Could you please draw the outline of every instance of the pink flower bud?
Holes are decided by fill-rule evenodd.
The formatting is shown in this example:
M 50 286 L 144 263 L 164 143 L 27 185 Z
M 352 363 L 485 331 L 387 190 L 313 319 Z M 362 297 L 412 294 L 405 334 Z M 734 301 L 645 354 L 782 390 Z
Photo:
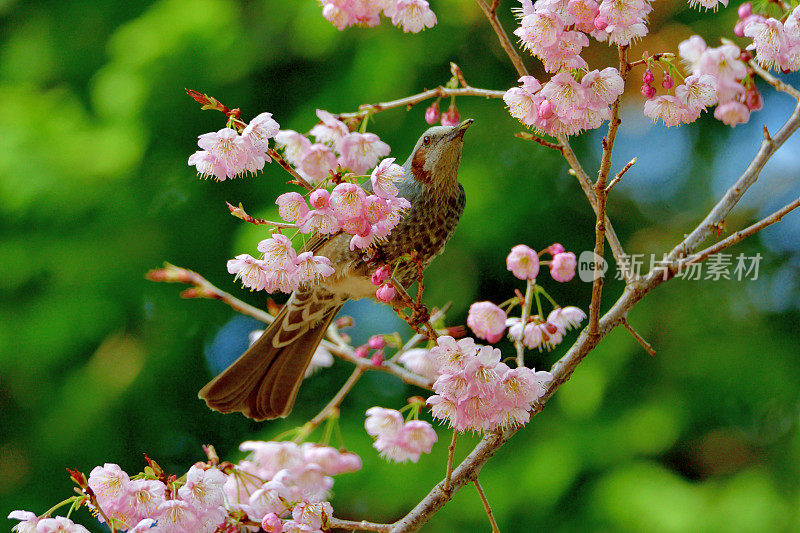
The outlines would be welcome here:
M 763 101 L 762 97 L 760 93 L 755 86 L 751 86 L 747 91 L 745 98 L 745 104 L 750 111 L 757 111 L 763 108 Z
M 644 83 L 641 87 L 641 94 L 648 99 L 649 99 L 653 98 L 656 94 L 656 89 L 650 85 Z
M 383 351 L 381 350 L 377 350 L 372 356 L 371 361 L 374 366 L 381 366 L 383 363 L 385 359 L 385 355 Z
M 547 252 L 553 255 L 560 253 L 564 253 L 566 251 L 564 247 L 559 243 L 553 243 L 548 247 Z
M 454 102 L 449 107 L 445 113 L 441 117 L 441 124 L 444 126 L 457 126 L 460 122 L 460 115 Z
M 283 523 L 276 513 L 269 513 L 264 516 L 262 521 L 261 526 L 266 532 L 271 533 L 282 533 L 283 529 Z
M 598 15 L 594 20 L 594 27 L 598 30 L 604 30 L 608 25 L 608 20 L 604 17 L 602 15 Z
M 547 98 L 539 104 L 538 109 L 538 114 L 539 118 L 543 119 L 547 119 L 552 117 L 554 113 L 551 102 Z
M 366 358 L 369 354 L 369 347 L 366 345 L 361 345 L 356 348 L 354 352 L 354 355 L 359 358 Z
M 343 316 L 336 319 L 335 324 L 338 329 L 346 328 L 354 326 L 354 319 L 349 316 Z
M 426 109 L 425 114 L 425 120 L 428 124 L 432 125 L 436 123 L 440 120 L 441 116 L 438 100 L 437 100 Z
M 389 278 L 390 273 L 390 269 L 389 265 L 384 265 L 376 270 L 371 276 L 371 280 L 372 284 L 377 286 L 382 284 L 385 280 Z
M 667 90 L 671 89 L 674 85 L 674 83 L 671 77 L 668 73 L 665 73 L 662 78 L 662 87 Z
M 395 295 L 395 290 L 393 286 L 389 284 L 383 284 L 377 289 L 376 294 L 377 299 L 382 302 L 387 303 L 391 302 Z
M 551 277 L 552 276 L 554 280 L 561 282 L 568 282 L 574 277 L 576 265 L 577 264 L 575 255 L 571 252 L 555 254 L 550 264 Z
M 381 335 L 375 335 L 369 338 L 368 344 L 369 348 L 376 350 L 380 350 L 386 346 L 385 338 Z
M 329 202 L 330 194 L 327 190 L 323 189 L 316 189 L 310 194 L 309 199 L 310 203 L 314 208 L 321 209 L 329 207 Z
M 642 79 L 643 83 L 647 84 L 651 84 L 654 80 L 654 76 L 651 70 L 651 69 L 648 68 L 644 73 Z
M 735 25 L 733 30 L 735 35 L 738 37 L 744 37 L 744 24 L 742 21 L 738 21 Z
M 751 2 L 745 2 L 739 6 L 738 11 L 738 15 L 740 19 L 745 19 L 753 14 Z

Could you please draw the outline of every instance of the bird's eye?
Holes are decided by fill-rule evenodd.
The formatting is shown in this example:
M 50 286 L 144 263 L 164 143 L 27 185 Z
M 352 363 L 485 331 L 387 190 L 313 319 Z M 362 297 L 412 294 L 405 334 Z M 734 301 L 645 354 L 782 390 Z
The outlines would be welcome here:
M 430 136 L 425 136 L 423 140 L 423 144 L 427 145 L 430 144 L 431 139 Z

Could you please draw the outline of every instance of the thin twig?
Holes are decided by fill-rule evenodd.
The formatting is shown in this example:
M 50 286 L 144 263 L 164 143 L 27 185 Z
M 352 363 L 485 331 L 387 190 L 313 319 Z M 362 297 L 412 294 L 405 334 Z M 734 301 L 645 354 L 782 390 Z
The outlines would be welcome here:
M 523 343 L 525 327 L 528 321 L 533 297 L 534 285 L 531 280 L 527 280 L 526 291 L 522 305 L 521 322 L 520 337 L 514 341 L 517 353 L 517 367 L 525 367 L 524 354 L 524 343 Z
M 500 91 L 477 88 L 469 86 L 458 88 L 448 88 L 440 86 L 433 89 L 422 92 L 408 97 L 386 102 L 371 104 L 366 104 L 359 106 L 359 110 L 355 112 L 341 113 L 337 115 L 340 119 L 353 118 L 362 118 L 370 114 L 395 108 L 402 107 L 408 108 L 416 104 L 431 98 L 447 98 L 457 96 L 475 96 L 489 98 L 502 98 L 506 91 Z
M 428 339 L 428 334 L 423 334 L 415 333 L 402 347 L 398 349 L 394 355 L 387 362 L 394 362 L 404 353 L 418 345 L 421 341 Z M 447 302 L 442 308 L 437 310 L 435 309 L 428 322 L 434 323 L 445 315 L 445 314 L 452 306 L 452 302 Z
M 281 167 L 285 170 L 294 178 L 291 182 L 304 188 L 310 191 L 316 190 L 314 189 L 316 188 L 309 183 L 301 176 L 297 172 L 279 153 L 272 148 L 268 148 L 266 152 L 270 157 L 276 160 Z
M 274 317 L 264 311 L 242 301 L 230 294 L 219 289 L 198 273 L 191 270 L 176 266 L 166 262 L 164 268 L 149 271 L 146 275 L 148 280 L 160 282 L 178 282 L 193 285 L 193 289 L 188 289 L 180 295 L 185 298 L 206 298 L 219 300 L 225 303 L 235 310 L 267 324 L 273 323 Z
M 245 212 L 241 203 L 237 207 L 226 201 L 226 203 L 232 215 L 246 222 L 256 225 L 266 225 L 276 227 L 276 228 L 287 229 L 297 228 L 299 224 L 279 222 L 275 222 L 264 219 L 254 217 Z
M 514 47 L 497 17 L 496 10 L 496 3 L 490 6 L 483 0 L 475 0 L 484 13 L 495 32 L 502 47 L 520 76 L 528 75 L 528 72 L 520 56 Z
M 381 533 L 386 533 L 391 532 L 392 524 L 373 523 L 366 521 L 353 521 L 340 519 L 331 517 L 329 520 L 330 525 L 332 529 L 341 529 L 351 531 L 355 530 L 366 531 L 373 531 Z
M 649 355 L 653 356 L 657 355 L 655 349 L 639 334 L 633 328 L 628 322 L 626 318 L 623 318 L 621 323 L 631 334 Z
M 754 71 L 758 75 L 777 90 L 788 94 L 800 101 L 800 91 L 794 87 L 773 76 L 759 65 L 755 60 L 750 60 L 749 65 Z
M 787 214 L 800 206 L 800 198 L 797 199 L 763 219 L 753 224 L 742 230 L 736 232 L 721 241 L 698 252 L 690 257 L 681 260 L 670 266 L 670 269 L 673 273 L 680 270 L 688 264 L 700 262 L 715 254 L 716 254 L 767 227 L 778 222 Z
M 533 133 L 527 132 L 519 132 L 514 134 L 514 136 L 521 139 L 533 141 L 543 146 L 548 148 L 553 149 L 563 154 L 563 147 L 560 145 L 546 140 Z
M 444 480 L 444 491 L 449 492 L 451 484 L 451 480 L 453 469 L 453 463 L 455 448 L 456 440 L 458 435 L 458 431 L 454 428 L 451 441 L 448 447 L 448 456 L 445 479 Z
M 606 193 L 610 192 L 613 188 L 621 179 L 624 174 L 637 162 L 637 158 L 635 157 L 626 164 L 620 172 L 618 172 L 608 185 L 607 185 L 605 189 Z
M 619 116 L 620 111 L 619 107 L 621 96 L 613 102 L 611 109 L 611 118 L 609 122 L 607 135 L 602 139 L 603 151 L 597 180 L 594 186 L 594 190 L 597 202 L 594 257 L 594 276 L 591 301 L 589 308 L 589 332 L 593 335 L 597 334 L 602 293 L 603 279 L 601 265 L 604 255 L 605 233 L 606 229 L 607 179 L 610 169 L 612 154 L 616 136 L 621 120 Z M 618 46 L 619 71 L 623 81 L 623 88 L 627 75 L 627 46 Z
M 364 373 L 364 367 L 357 365 L 353 372 L 337 393 L 323 409 L 313 418 L 307 424 L 312 431 L 333 414 L 337 411 L 341 403 Z
M 493 533 L 500 533 L 499 528 L 495 519 L 490 505 L 483 489 L 478 479 L 476 477 L 473 482 L 480 497 L 488 517 L 489 518 Z

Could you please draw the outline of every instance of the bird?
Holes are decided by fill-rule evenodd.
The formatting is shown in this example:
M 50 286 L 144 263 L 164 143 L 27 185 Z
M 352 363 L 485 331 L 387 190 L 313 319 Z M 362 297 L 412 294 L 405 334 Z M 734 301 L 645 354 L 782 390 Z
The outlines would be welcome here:
M 295 290 L 269 326 L 255 343 L 225 370 L 202 388 L 198 395 L 212 409 L 223 413 L 238 412 L 258 421 L 287 417 L 291 411 L 308 366 L 327 329 L 346 300 L 376 297 L 376 288 L 371 281 L 371 274 L 377 268 L 374 261 L 365 261 L 363 251 L 350 249 L 350 234 L 339 233 L 334 235 L 316 236 L 306 244 L 305 250 L 328 257 L 335 272 L 316 285 Z M 424 269 L 444 250 L 445 245 L 453 234 L 465 207 L 466 195 L 457 175 L 461 159 L 464 133 L 474 120 L 468 119 L 455 126 L 433 126 L 422 134 L 404 165 L 405 174 L 397 195 L 407 199 L 412 204 L 399 223 L 372 254 L 387 264 L 392 264 L 405 255 L 416 252 L 416 257 Z M 406 288 L 415 280 L 418 266 L 406 260 L 394 273 L 394 278 Z

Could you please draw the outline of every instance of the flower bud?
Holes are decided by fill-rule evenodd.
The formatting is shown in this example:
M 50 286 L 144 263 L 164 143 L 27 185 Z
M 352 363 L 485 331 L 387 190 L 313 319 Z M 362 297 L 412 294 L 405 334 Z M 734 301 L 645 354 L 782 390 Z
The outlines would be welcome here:
M 310 194 L 309 199 L 310 204 L 315 208 L 320 209 L 329 207 L 330 194 L 327 190 L 323 189 L 316 189 Z
M 757 111 L 763 108 L 763 100 L 761 94 L 753 84 L 747 91 L 745 97 L 745 104 L 750 111 Z
M 377 299 L 382 302 L 387 303 L 391 302 L 395 295 L 395 291 L 394 287 L 390 284 L 383 284 L 377 289 L 376 294 Z
M 381 335 L 375 335 L 369 338 L 368 344 L 369 348 L 376 350 L 380 350 L 386 346 L 385 338 Z
M 283 529 L 283 523 L 276 513 L 267 513 L 264 517 L 261 523 L 261 527 L 268 533 L 282 533 Z
M 564 247 L 559 243 L 553 243 L 548 247 L 547 252 L 553 255 L 560 253 L 564 253 L 566 251 Z
M 354 326 L 354 319 L 349 316 L 343 316 L 336 319 L 335 324 L 338 329 L 346 328 Z
M 436 123 L 440 120 L 441 116 L 438 100 L 437 100 L 426 109 L 425 114 L 425 120 L 428 124 L 432 125 Z
M 381 350 L 377 350 L 372 356 L 371 361 L 374 366 L 381 366 L 383 363 L 385 359 L 385 355 L 383 351 Z
M 604 17 L 602 15 L 598 15 L 594 20 L 594 27 L 598 30 L 604 30 L 608 25 L 608 20 Z
M 674 84 L 673 80 L 669 74 L 670 73 L 665 73 L 662 78 L 662 87 L 667 90 L 671 89 L 674 85 Z
M 441 124 L 444 126 L 457 126 L 460 122 L 460 115 L 455 104 L 456 103 L 452 103 L 447 110 L 441 117 Z
M 654 97 L 656 93 L 656 89 L 650 85 L 644 83 L 641 87 L 641 93 L 645 98 L 650 99 Z
M 547 98 L 539 104 L 538 109 L 538 114 L 539 118 L 543 119 L 547 119 L 552 117 L 554 113 L 551 102 Z
M 739 6 L 738 11 L 738 15 L 740 19 L 745 19 L 753 14 L 751 2 L 745 2 Z
M 371 280 L 372 284 L 377 286 L 382 284 L 385 280 L 389 278 L 390 272 L 390 268 L 388 265 L 384 265 L 376 270 L 371 276 Z
M 738 21 L 735 25 L 733 31 L 736 37 L 744 37 L 744 25 L 742 21 Z
M 369 349 L 367 345 L 361 345 L 356 348 L 354 352 L 355 357 L 360 358 L 366 358 L 369 354 Z
M 654 76 L 651 70 L 651 69 L 648 68 L 644 73 L 642 79 L 643 83 L 646 84 L 651 84 L 654 80 Z

